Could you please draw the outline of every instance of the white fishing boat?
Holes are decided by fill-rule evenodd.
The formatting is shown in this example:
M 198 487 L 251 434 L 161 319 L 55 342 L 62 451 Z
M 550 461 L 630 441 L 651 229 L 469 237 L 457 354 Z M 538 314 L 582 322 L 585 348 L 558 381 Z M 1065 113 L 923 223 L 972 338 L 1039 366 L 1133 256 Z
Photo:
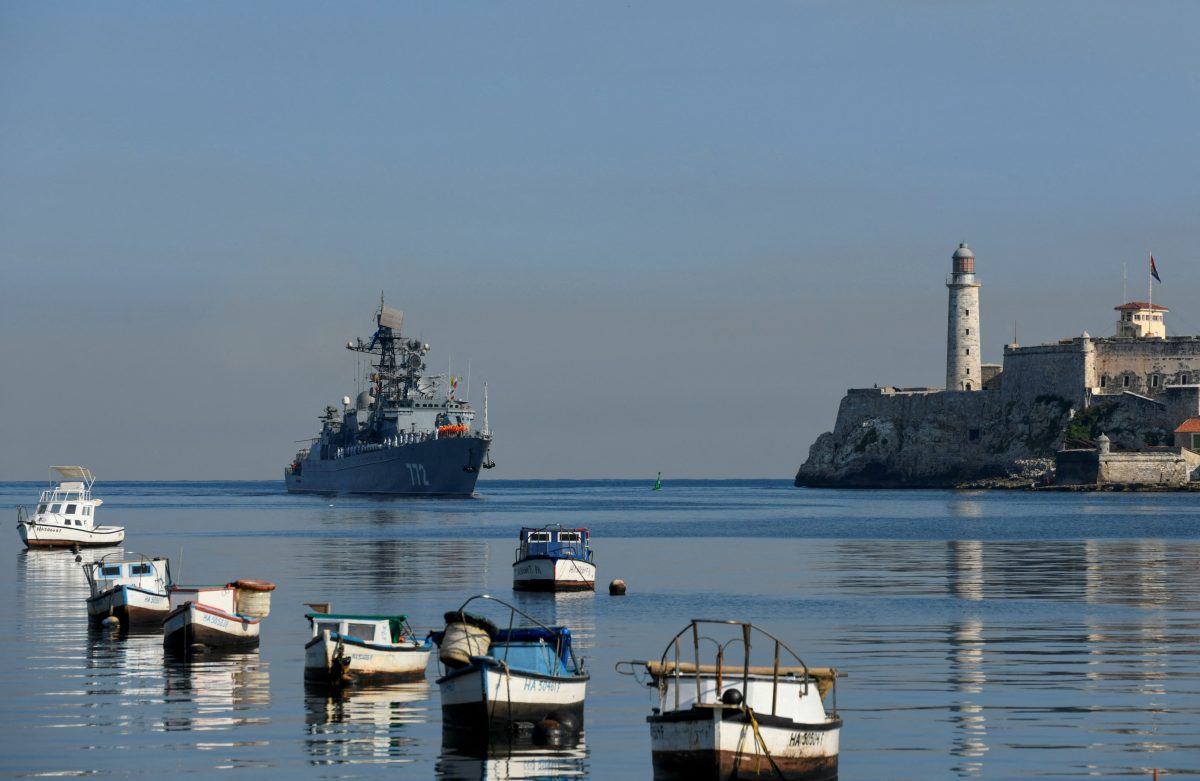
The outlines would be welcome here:
M 305 646 L 305 679 L 339 685 L 356 683 L 423 680 L 433 644 L 429 638 L 417 638 L 404 615 L 373 615 L 314 612 L 305 614 L 312 629 L 312 636 Z
M 440 688 L 444 729 L 510 731 L 533 727 L 551 720 L 557 729 L 577 732 L 583 728 L 585 689 L 590 676 L 583 671 L 583 663 L 574 654 L 570 629 L 546 626 L 507 602 L 485 595 L 472 597 L 456 610 L 445 614 L 446 630 L 432 633 L 445 673 L 436 681 Z M 491 602 L 508 609 L 507 629 L 500 629 L 488 619 L 466 612 L 471 602 L 478 602 L 477 609 Z M 525 625 L 514 625 L 520 619 Z
M 51 487 L 41 493 L 36 509 L 31 515 L 24 506 L 18 507 L 18 532 L 26 547 L 95 547 L 119 545 L 124 539 L 125 531 L 123 527 L 96 525 L 96 510 L 104 501 L 93 497 L 91 491 L 95 478 L 87 468 L 79 466 L 51 466 L 52 475 L 56 471 L 62 479 L 57 482 L 51 477 Z
M 520 541 L 513 566 L 513 590 L 549 591 L 595 590 L 596 571 L 588 528 L 566 528 L 560 525 L 549 525 L 541 528 L 523 527 L 520 532 Z
M 257 580 L 239 580 L 222 586 L 174 586 L 169 590 L 170 611 L 163 620 L 164 646 L 175 651 L 188 651 L 199 645 L 214 649 L 245 648 L 259 645 L 261 620 L 269 615 L 270 593 L 276 588 L 273 583 Z
M 834 669 L 809 667 L 783 642 L 751 623 L 695 619 L 672 639 L 658 660 L 617 663 L 618 672 L 637 675 L 644 671 L 646 684 L 658 690 L 659 704 L 649 717 L 654 779 L 695 778 L 743 779 L 772 778 L 782 781 L 831 781 L 837 778 L 840 728 L 843 724 L 836 711 L 836 680 L 845 675 Z M 765 666 L 751 664 L 752 642 L 761 642 Z M 710 645 L 716 649 L 711 664 L 701 660 L 701 649 Z M 823 701 L 831 700 L 828 713 Z
M 100 622 L 111 617 L 117 619 L 123 627 L 143 625 L 157 626 L 169 611 L 168 590 L 172 583 L 168 559 L 121 551 L 109 554 L 97 560 L 82 564 L 92 594 L 87 598 L 87 611 L 91 621 Z

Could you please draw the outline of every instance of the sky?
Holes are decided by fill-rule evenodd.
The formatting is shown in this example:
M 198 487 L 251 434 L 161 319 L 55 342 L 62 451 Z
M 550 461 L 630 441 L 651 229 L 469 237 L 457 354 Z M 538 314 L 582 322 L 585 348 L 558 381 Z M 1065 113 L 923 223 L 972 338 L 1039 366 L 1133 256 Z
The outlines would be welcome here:
M 17 3 L 0 3 L 0 481 L 45 479 L 49 464 L 86 464 L 101 480 L 278 479 L 301 441 L 316 434 L 320 410 L 358 389 L 348 338 L 370 335 L 380 294 L 406 313 L 405 333 L 431 343 L 431 369 L 466 376 L 477 407 L 486 381 L 497 468 L 483 478 L 792 478 L 816 436 L 832 428 L 844 389 L 874 385 L 935 386 L 944 382 L 947 279 L 952 251 L 965 240 L 977 254 L 984 361 L 1000 362 L 1004 344 L 1113 333 L 1121 297 L 1145 299 L 1151 251 L 1163 280 L 1153 291 L 1173 335 L 1200 333 L 1197 203 L 1200 195 L 1200 5 L 1184 2 L 886 2 L 124 3 Z

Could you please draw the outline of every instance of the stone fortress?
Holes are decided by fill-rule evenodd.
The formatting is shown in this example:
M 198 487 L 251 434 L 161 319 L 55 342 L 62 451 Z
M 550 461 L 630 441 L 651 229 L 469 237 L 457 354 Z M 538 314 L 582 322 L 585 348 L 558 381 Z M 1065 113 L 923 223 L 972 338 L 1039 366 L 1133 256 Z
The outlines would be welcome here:
M 850 389 L 840 403 L 834 430 L 818 437 L 794 481 L 797 486 L 870 487 L 947 487 L 969 485 L 1027 485 L 1056 479 L 1061 484 L 1162 484 L 1178 486 L 1200 476 L 1200 336 L 1166 336 L 1166 306 L 1137 301 L 1120 304 L 1113 337 L 1078 336 L 1036 346 L 1005 345 L 1002 365 L 981 363 L 979 317 L 981 286 L 975 276 L 975 255 L 964 242 L 953 253 L 949 289 L 946 387 Z

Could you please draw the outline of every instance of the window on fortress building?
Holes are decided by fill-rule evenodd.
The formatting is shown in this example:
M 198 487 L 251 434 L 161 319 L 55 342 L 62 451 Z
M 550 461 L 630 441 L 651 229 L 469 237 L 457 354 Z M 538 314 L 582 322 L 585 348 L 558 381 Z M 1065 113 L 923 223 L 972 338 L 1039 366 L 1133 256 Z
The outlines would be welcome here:
M 976 429 L 969 429 L 968 433 L 968 437 L 969 441 L 977 441 L 980 436 L 980 429 L 974 428 Z
M 1124 375 L 1122 379 L 1123 379 L 1123 387 L 1129 387 L 1130 383 L 1130 376 L 1128 375 Z
M 1101 388 L 1105 388 L 1107 384 L 1107 377 L 1105 376 L 1101 376 L 1100 381 L 1100 386 Z
M 967 328 L 965 330 L 965 335 L 970 335 L 970 330 L 971 329 Z
M 1151 380 L 1150 385 L 1153 388 L 1157 388 L 1159 385 L 1159 377 L 1156 375 L 1152 375 L 1150 379 Z
M 970 355 L 970 348 L 968 347 L 969 348 L 965 348 L 965 353 L 966 355 Z

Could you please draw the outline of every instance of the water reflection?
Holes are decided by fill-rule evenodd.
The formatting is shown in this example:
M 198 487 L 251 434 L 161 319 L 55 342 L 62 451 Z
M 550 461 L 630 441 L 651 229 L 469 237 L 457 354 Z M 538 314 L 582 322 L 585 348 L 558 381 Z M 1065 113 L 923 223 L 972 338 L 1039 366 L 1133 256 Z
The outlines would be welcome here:
M 595 623 L 595 610 L 596 594 L 590 591 L 557 593 L 553 592 L 541 592 L 513 591 L 511 602 L 522 610 L 548 626 L 567 626 L 571 631 L 575 650 L 591 648 L 593 644 L 596 630 Z
M 537 745 L 527 736 L 513 737 L 509 740 L 482 742 L 464 739 L 454 731 L 443 731 L 443 745 L 441 757 L 436 767 L 438 778 L 448 781 L 478 781 L 482 779 L 513 781 L 522 780 L 553 781 L 585 777 L 588 773 L 587 748 L 583 735 L 579 735 L 576 742 L 554 746 Z
M 959 696 L 950 708 L 950 720 L 955 729 L 951 753 L 962 760 L 953 768 L 958 775 L 968 777 L 980 777 L 983 773 L 982 757 L 988 752 L 986 716 L 978 695 L 982 694 L 987 680 L 984 664 L 985 641 L 983 635 L 983 622 L 975 617 L 951 625 L 949 640 L 950 684 Z
M 227 730 L 247 725 L 269 723 L 270 719 L 264 712 L 270 703 L 269 671 L 256 651 L 180 657 L 168 654 L 163 661 L 163 687 L 166 703 L 159 728 L 168 731 L 184 730 L 201 731 Z M 161 653 L 162 642 L 160 637 L 157 643 Z
M 420 757 L 419 742 L 413 726 L 428 723 L 430 716 L 429 706 L 430 684 L 426 681 L 369 688 L 340 690 L 308 684 L 305 689 L 306 728 L 305 747 L 312 765 L 409 763 Z
M 973 601 L 1004 599 L 1047 599 L 1188 610 L 1200 609 L 1200 580 L 1194 577 L 1194 562 L 1200 558 L 1200 544 L 1191 541 L 1119 540 L 1058 541 L 964 540 L 941 542 L 915 541 L 891 541 L 884 547 L 869 541 L 854 540 L 837 542 L 834 560 L 822 564 L 822 569 L 834 572 L 841 590 L 856 595 L 933 596 L 946 592 Z M 945 550 L 944 558 L 930 555 L 937 545 Z
M 334 580 L 339 587 L 378 595 L 394 595 L 396 591 L 431 591 L 476 592 L 483 591 L 487 582 L 488 550 L 486 542 L 472 539 L 397 539 L 310 538 L 297 555 L 297 575 L 299 579 L 326 583 Z

